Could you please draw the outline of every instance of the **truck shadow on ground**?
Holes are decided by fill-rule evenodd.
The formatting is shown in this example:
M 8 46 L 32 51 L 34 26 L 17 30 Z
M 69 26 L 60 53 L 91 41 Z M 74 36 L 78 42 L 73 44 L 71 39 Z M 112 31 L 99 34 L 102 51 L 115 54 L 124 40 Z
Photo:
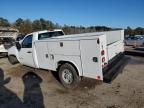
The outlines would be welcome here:
M 139 52 L 129 51 L 125 51 L 126 56 L 127 55 L 136 56 L 144 57 L 144 52 Z
M 144 47 L 142 48 L 135 48 L 135 50 L 142 51 L 144 51 Z
M 128 55 L 137 56 L 144 57 L 144 47 L 140 48 L 134 48 L 131 50 L 129 50 L 125 51 L 125 54 Z
M 16 94 L 6 87 L 5 88 L 5 84 L 9 83 L 11 79 L 10 77 L 5 79 L 4 78 L 4 73 L 2 69 L 0 67 L 0 108 L 12 108 L 10 107 L 15 108 L 44 108 L 43 100 L 43 96 L 40 86 L 40 82 L 41 84 L 42 80 L 39 76 L 32 72 L 29 72 L 27 73 L 22 77 L 24 85 L 25 89 L 24 87 L 24 91 L 23 102 Z

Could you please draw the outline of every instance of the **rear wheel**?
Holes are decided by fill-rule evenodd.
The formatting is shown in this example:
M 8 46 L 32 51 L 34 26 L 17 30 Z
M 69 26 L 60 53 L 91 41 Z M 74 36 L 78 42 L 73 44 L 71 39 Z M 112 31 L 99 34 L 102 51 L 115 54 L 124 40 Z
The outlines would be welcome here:
M 69 89 L 73 89 L 77 87 L 80 81 L 80 77 L 78 75 L 76 70 L 71 64 L 67 63 L 66 63 L 62 65 L 59 70 L 59 76 L 60 80 L 64 87 Z
M 16 57 L 14 56 L 8 56 L 8 58 L 9 62 L 13 65 L 19 63 Z

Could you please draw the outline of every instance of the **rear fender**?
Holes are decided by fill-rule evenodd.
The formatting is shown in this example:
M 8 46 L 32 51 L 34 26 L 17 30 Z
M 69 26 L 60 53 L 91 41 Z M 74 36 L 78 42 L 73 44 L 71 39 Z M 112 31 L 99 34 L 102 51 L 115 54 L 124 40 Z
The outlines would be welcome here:
M 77 63 L 75 63 L 71 61 L 72 62 L 66 61 L 59 61 L 57 64 L 57 71 L 61 65 L 67 63 L 71 64 L 76 70 L 78 75 L 78 76 L 82 76 L 82 71 L 79 67 L 79 66 L 75 64 Z

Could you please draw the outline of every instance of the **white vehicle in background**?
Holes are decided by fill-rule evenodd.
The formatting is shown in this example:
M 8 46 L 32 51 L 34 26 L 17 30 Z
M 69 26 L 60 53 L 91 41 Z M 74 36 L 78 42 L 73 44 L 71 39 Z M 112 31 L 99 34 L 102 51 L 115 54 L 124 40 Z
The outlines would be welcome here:
M 143 36 L 137 35 L 139 36 L 129 36 L 125 38 L 125 45 L 128 46 L 132 46 L 137 47 L 144 46 L 144 36 Z
M 82 77 L 87 77 L 107 82 L 111 82 L 117 75 L 123 67 L 125 64 L 127 59 L 125 58 L 124 53 L 124 31 L 122 30 L 104 32 L 88 33 L 80 34 L 68 35 L 64 35 L 63 31 L 61 30 L 55 30 L 51 31 L 45 30 L 46 31 L 41 31 L 28 34 L 22 41 L 15 46 L 11 47 L 8 51 L 8 57 L 9 61 L 13 64 L 20 62 L 21 64 L 35 68 L 42 69 L 50 70 L 56 72 L 59 76 L 60 80 L 64 87 L 69 88 L 73 88 L 77 86 L 80 81 Z
M 8 48 L 9 48 L 14 44 L 16 36 L 18 35 L 18 31 L 16 29 L 6 28 L 0 28 L 0 56 L 7 56 L 8 54 Z
M 7 56 L 8 54 L 8 48 L 10 48 L 14 43 L 14 39 L 12 37 L 4 36 L 0 36 L 0 56 Z

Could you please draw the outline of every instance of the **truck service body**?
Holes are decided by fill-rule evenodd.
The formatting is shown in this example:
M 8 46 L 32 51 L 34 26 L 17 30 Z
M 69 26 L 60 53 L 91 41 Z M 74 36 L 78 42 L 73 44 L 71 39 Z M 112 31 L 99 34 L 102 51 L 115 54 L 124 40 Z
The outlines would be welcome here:
M 45 69 L 57 72 L 63 85 L 68 88 L 77 85 L 82 76 L 104 81 L 109 82 L 116 76 L 118 72 L 117 70 L 121 68 L 125 62 L 127 60 L 126 59 L 123 53 L 124 51 L 124 31 L 122 30 L 112 31 L 102 32 L 88 33 L 69 35 L 64 35 L 63 31 L 61 30 L 56 30 L 50 31 L 44 30 L 46 31 L 41 31 L 32 33 L 27 35 L 18 45 L 11 47 L 8 51 L 9 61 L 14 64 L 18 62 L 22 63 L 21 64 L 40 69 Z

